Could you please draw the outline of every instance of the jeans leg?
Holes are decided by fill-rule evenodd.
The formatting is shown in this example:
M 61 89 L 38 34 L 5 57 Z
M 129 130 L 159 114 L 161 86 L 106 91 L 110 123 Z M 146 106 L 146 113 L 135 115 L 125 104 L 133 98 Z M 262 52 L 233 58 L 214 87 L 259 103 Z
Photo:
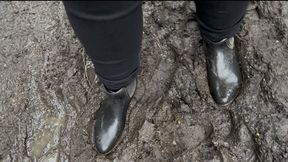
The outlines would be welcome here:
M 217 42 L 225 38 L 228 38 L 234 36 L 240 29 L 241 22 L 245 15 L 247 7 L 248 7 L 249 1 L 211 1 L 195 0 L 196 5 L 197 9 L 197 18 L 200 30 L 203 38 L 206 39 Z
M 142 1 L 63 1 L 67 15 L 75 33 L 84 47 L 86 52 L 91 59 L 95 67 L 96 74 L 107 88 L 112 90 L 119 89 L 128 85 L 136 78 L 139 68 L 139 54 L 141 46 L 143 25 L 142 6 Z

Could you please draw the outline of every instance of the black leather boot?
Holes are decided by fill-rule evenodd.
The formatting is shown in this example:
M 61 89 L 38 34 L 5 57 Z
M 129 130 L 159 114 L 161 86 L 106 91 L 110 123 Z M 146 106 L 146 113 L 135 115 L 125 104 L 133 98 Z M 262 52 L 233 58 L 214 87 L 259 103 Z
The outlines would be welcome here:
M 207 75 L 210 92 L 215 102 L 220 105 L 226 105 L 232 102 L 236 97 L 238 93 L 240 88 L 241 78 L 241 74 L 239 65 L 237 57 L 235 52 L 234 45 L 234 37 L 228 39 L 224 39 L 218 42 L 213 42 L 205 39 L 206 49 Z
M 122 133 L 124 129 L 126 116 L 130 101 L 136 89 L 136 80 L 134 80 L 129 86 L 122 88 L 116 92 L 111 92 L 106 90 L 107 95 L 103 101 L 101 102 L 100 107 L 96 113 L 96 117 L 94 128 L 94 141 L 96 149 L 101 153 L 105 154 L 109 153 L 119 140 Z

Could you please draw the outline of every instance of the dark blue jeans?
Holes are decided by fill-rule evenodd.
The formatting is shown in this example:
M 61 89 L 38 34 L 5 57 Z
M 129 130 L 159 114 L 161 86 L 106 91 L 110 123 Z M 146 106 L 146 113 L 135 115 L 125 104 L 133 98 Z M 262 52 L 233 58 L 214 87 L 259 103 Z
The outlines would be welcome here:
M 143 26 L 142 5 L 141 1 L 69 1 L 63 1 L 69 20 L 77 36 L 84 47 L 86 52 L 91 59 L 95 67 L 95 70 L 102 83 L 109 89 L 115 90 L 129 85 L 136 77 L 139 70 L 139 53 L 141 45 Z M 204 39 L 208 39 L 212 41 L 218 41 L 224 38 L 232 37 L 238 32 L 247 7 L 249 3 L 248 1 L 200 1 L 195 1 L 197 9 L 197 19 L 199 24 L 199 28 Z

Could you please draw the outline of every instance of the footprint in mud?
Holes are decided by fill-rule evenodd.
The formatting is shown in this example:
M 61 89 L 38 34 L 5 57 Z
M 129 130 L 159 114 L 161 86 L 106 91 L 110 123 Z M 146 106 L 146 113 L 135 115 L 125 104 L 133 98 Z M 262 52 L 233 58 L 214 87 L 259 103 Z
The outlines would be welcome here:
M 40 120 L 41 122 L 41 126 L 37 133 L 32 136 L 34 136 L 29 143 L 29 149 L 28 153 L 31 158 L 31 159 L 42 162 L 51 161 L 57 161 L 58 158 L 59 160 L 59 151 L 58 149 L 61 142 L 61 135 L 62 131 L 65 126 L 66 122 L 66 114 L 65 109 L 61 100 L 60 100 L 56 97 L 56 93 L 50 93 L 52 94 L 47 94 L 43 96 L 49 96 L 51 97 L 50 104 L 54 105 L 54 108 L 58 110 L 53 113 L 54 114 L 45 113 L 41 115 L 37 114 L 37 112 L 35 112 L 34 116 L 39 116 L 39 118 L 44 118 Z
M 222 157 L 223 162 L 250 162 L 254 162 L 258 161 L 257 148 L 256 144 L 253 138 L 251 133 L 241 118 L 237 115 L 228 110 L 217 112 L 213 115 L 215 120 L 212 123 L 214 131 L 212 138 L 212 142 L 220 152 Z

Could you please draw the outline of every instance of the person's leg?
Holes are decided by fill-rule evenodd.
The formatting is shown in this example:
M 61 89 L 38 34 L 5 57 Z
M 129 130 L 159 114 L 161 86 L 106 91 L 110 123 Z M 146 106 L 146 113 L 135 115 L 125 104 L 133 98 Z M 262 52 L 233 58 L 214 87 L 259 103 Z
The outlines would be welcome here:
M 206 47 L 206 51 L 207 75 L 210 92 L 215 102 L 220 105 L 226 105 L 230 103 L 235 99 L 238 94 L 242 80 L 240 69 L 237 56 L 235 52 L 234 43 L 234 35 L 240 30 L 240 26 L 245 13 L 249 3 L 249 1 L 206 1 L 196 0 L 197 14 L 197 18 L 201 34 L 204 40 Z
M 143 26 L 141 2 L 133 1 L 118 1 L 114 2 L 110 1 L 83 1 L 79 2 L 75 1 L 63 1 L 69 20 L 77 36 L 85 48 L 86 53 L 89 55 L 95 67 L 95 70 L 102 83 L 104 84 L 106 88 L 114 90 L 119 89 L 128 85 L 135 79 L 139 68 L 139 54 L 142 37 L 142 30 Z
M 244 18 L 249 2 L 250 1 L 210 1 L 196 0 L 195 3 L 196 3 L 197 11 L 197 19 L 199 26 L 199 28 L 204 39 L 206 38 L 207 39 L 216 42 L 221 40 L 225 38 L 229 38 L 233 36 L 239 31 L 242 20 Z
M 110 152 L 118 142 L 124 129 L 125 121 L 129 104 L 136 88 L 136 77 L 139 67 L 139 55 L 142 38 L 143 21 L 142 12 L 142 2 L 136 1 L 114 1 L 83 1 L 79 2 L 73 1 L 64 1 L 64 5 L 70 22 L 74 30 L 84 47 L 86 52 L 90 57 L 95 67 L 95 71 L 105 87 L 107 96 L 105 97 L 95 115 L 95 119 L 93 131 L 93 140 L 98 151 L 105 154 Z

